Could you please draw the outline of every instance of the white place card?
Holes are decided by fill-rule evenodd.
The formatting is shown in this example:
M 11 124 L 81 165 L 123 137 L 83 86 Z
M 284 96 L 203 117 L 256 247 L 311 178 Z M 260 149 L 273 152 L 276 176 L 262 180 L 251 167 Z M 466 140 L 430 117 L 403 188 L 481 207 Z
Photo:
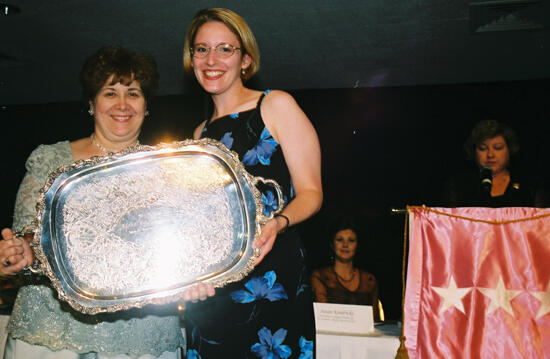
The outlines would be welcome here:
M 314 307 L 316 328 L 316 332 L 320 334 L 328 334 L 347 335 L 364 336 L 374 333 L 374 326 L 372 306 L 325 303 L 320 303 L 314 302 Z

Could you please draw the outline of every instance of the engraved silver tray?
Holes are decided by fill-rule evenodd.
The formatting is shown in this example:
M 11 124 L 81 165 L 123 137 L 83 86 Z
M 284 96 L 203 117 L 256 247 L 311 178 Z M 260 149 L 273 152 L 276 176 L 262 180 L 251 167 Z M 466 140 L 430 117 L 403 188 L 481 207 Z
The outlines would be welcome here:
M 47 275 L 61 298 L 77 310 L 87 314 L 116 311 L 152 304 L 163 304 L 180 300 L 186 288 L 198 282 L 207 282 L 219 287 L 242 278 L 252 270 L 256 256 L 252 247 L 261 225 L 282 209 L 283 203 L 280 186 L 274 181 L 252 176 L 246 172 L 237 155 L 215 140 L 203 139 L 151 146 L 140 145 L 103 157 L 96 157 L 62 167 L 50 175 L 38 201 L 38 212 L 34 227 L 33 250 L 38 261 L 34 271 Z M 278 197 L 278 208 L 268 216 L 264 216 L 260 190 L 256 186 L 260 181 L 274 187 Z

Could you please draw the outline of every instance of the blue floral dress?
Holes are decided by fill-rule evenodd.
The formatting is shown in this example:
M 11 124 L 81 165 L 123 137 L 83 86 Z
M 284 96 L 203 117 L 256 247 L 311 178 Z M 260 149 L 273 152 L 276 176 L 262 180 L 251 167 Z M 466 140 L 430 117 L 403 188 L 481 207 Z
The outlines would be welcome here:
M 200 358 L 206 359 L 219 358 L 298 358 L 303 359 L 314 358 L 314 320 L 309 276 L 305 263 L 305 252 L 298 234 L 292 227 L 285 232 L 279 234 L 272 250 L 256 268 L 244 279 L 216 290 L 216 295 L 202 302 L 188 304 L 185 314 L 185 324 L 187 333 L 187 359 Z M 206 124 L 202 136 L 219 140 L 232 150 L 238 153 L 248 172 L 255 176 L 274 179 L 282 186 L 286 199 L 291 200 L 294 195 L 289 172 L 284 160 L 281 148 L 266 128 L 261 117 L 260 106 L 267 91 L 260 98 L 256 108 L 222 117 Z M 273 193 L 263 189 L 264 212 L 268 213 L 276 207 Z

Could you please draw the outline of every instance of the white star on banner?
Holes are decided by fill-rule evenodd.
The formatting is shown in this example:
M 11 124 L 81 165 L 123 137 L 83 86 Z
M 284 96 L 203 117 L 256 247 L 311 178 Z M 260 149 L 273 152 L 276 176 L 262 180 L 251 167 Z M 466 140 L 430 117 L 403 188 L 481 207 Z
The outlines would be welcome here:
M 541 306 L 537 314 L 536 319 L 538 319 L 543 316 L 550 312 L 550 280 L 547 286 L 547 287 L 547 288 L 545 292 L 530 292 L 531 296 L 532 295 L 541 301 Z
M 454 307 L 461 311 L 464 315 L 465 313 L 464 307 L 462 302 L 462 298 L 469 293 L 472 289 L 471 287 L 467 288 L 457 288 L 453 275 L 450 278 L 449 284 L 447 288 L 443 287 L 436 287 L 432 286 L 432 288 L 437 294 L 443 298 L 443 304 L 440 308 L 440 313 L 441 313 L 452 307 Z
M 480 291 L 491 300 L 489 308 L 486 314 L 490 314 L 494 311 L 499 308 L 503 309 L 511 315 L 514 316 L 510 301 L 518 295 L 523 291 L 511 290 L 507 290 L 504 285 L 501 275 L 499 278 L 496 289 L 484 288 L 478 288 L 479 292 Z

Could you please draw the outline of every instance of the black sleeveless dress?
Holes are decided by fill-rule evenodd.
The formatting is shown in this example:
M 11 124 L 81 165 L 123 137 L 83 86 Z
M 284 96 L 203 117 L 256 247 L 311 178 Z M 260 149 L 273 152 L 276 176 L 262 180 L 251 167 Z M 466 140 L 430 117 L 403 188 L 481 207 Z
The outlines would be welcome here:
M 297 232 L 291 227 L 286 232 L 279 234 L 271 251 L 257 267 L 244 279 L 216 290 L 216 296 L 197 303 L 188 303 L 184 314 L 187 339 L 187 358 L 211 359 L 216 358 L 315 358 L 314 351 L 315 329 L 309 275 L 306 265 L 305 251 Z M 280 146 L 269 133 L 261 118 L 260 105 L 267 91 L 261 95 L 256 108 L 222 117 L 211 123 L 207 123 L 201 136 L 219 140 L 232 150 L 236 152 L 250 174 L 273 179 L 283 187 L 285 204 L 294 197 L 290 176 Z M 262 198 L 266 215 L 276 207 L 276 200 L 273 193 L 264 188 Z

